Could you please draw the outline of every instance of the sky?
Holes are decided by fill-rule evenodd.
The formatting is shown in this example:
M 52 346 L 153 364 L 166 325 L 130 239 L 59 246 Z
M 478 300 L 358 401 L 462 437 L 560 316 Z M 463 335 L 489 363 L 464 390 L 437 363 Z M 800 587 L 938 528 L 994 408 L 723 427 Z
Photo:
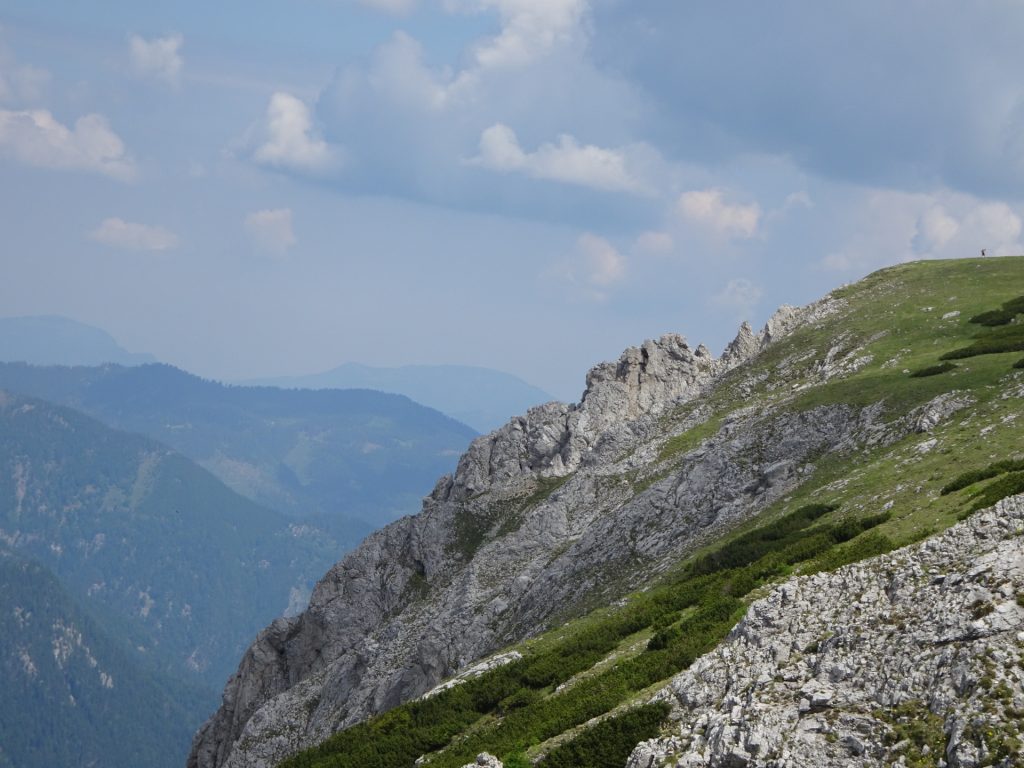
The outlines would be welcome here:
M 617 0 L 289 0 L 147 3 L 124 0 L 3 0 L 0 11 L 0 316 L 58 314 L 104 328 L 122 344 L 206 377 L 231 380 L 319 372 L 349 361 L 373 365 L 458 363 L 508 370 L 564 399 L 578 399 L 589 367 L 645 340 L 673 331 L 720 352 L 743 319 L 760 326 L 778 305 L 807 303 L 878 268 L 907 260 L 1024 253 L 1024 45 L 1024 4 L 1018 0 L 865 0 L 859 3 Z

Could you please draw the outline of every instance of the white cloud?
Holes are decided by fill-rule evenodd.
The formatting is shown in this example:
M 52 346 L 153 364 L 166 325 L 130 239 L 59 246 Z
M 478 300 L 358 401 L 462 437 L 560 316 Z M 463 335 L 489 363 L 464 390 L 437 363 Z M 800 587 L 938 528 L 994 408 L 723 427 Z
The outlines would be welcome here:
M 266 140 L 254 152 L 254 159 L 264 165 L 306 172 L 323 173 L 333 168 L 337 163 L 336 152 L 315 133 L 309 108 L 299 98 L 284 92 L 276 92 L 272 96 L 267 109 L 265 128 Z
M 513 130 L 504 124 L 496 123 L 481 134 L 478 156 L 468 162 L 499 172 L 520 172 L 535 178 L 552 180 L 610 191 L 642 192 L 645 188 L 630 172 L 625 151 L 612 150 L 590 145 L 581 145 L 574 137 L 567 134 L 560 136 L 557 144 L 545 143 L 531 153 L 523 151 Z
M 731 311 L 741 318 L 748 319 L 753 315 L 753 310 L 763 294 L 762 288 L 745 278 L 731 279 L 720 291 L 711 298 L 711 304 Z
M 748 205 L 729 204 L 724 201 L 722 191 L 715 188 L 701 191 L 692 191 L 684 193 L 679 197 L 678 208 L 684 218 L 710 228 L 720 235 L 750 238 L 755 235 L 761 215 L 761 208 L 756 202 Z
M 81 170 L 97 172 L 122 181 L 131 180 L 135 175 L 136 169 L 121 139 L 110 128 L 105 118 L 95 113 L 79 118 L 71 130 L 57 120 L 47 110 L 15 111 L 0 110 L 0 153 L 32 166 L 66 170 Z
M 1024 248 L 1021 240 L 1024 224 L 1020 215 L 1003 201 L 983 201 L 970 196 L 941 191 L 930 195 L 891 192 L 877 193 L 877 197 L 887 202 L 892 210 L 902 211 L 902 220 L 909 231 L 904 236 L 909 258 L 951 258 L 975 256 L 984 248 L 989 255 L 1006 255 L 1020 253 Z
M 41 100 L 50 80 L 50 74 L 47 70 L 30 66 L 18 64 L 14 55 L 0 42 L 0 102 L 37 102 Z
M 364 6 L 389 13 L 401 15 L 409 12 L 417 5 L 417 0 L 358 0 L 358 2 Z
M 965 215 L 962 227 L 969 233 L 974 234 L 978 243 L 986 243 L 986 248 L 1006 252 L 1020 252 L 1020 239 L 1022 231 L 1022 218 L 1005 203 L 1001 202 L 982 203 Z
M 375 51 L 371 70 L 367 78 L 373 90 L 382 95 L 391 103 L 419 109 L 439 110 L 447 106 L 457 90 L 449 71 L 433 72 L 423 63 L 423 46 L 414 38 L 402 31 L 396 31 L 389 40 Z
M 135 34 L 129 39 L 129 53 L 133 70 L 140 76 L 157 78 L 173 85 L 177 85 L 183 65 L 180 49 L 183 43 L 183 37 L 179 33 L 147 40 Z
M 577 240 L 573 251 L 544 272 L 545 278 L 557 278 L 572 286 L 577 296 L 593 301 L 605 301 L 608 297 L 608 289 L 626 276 L 626 260 L 609 241 L 591 233 L 583 233 Z
M 984 200 L 943 188 L 930 193 L 909 193 L 892 190 L 868 190 L 861 199 L 850 203 L 845 214 L 846 240 L 819 262 L 827 270 L 862 274 L 875 268 L 907 260 L 976 257 L 983 248 L 988 255 L 1009 255 L 1024 252 L 1024 222 L 1020 212 L 1003 201 Z
M 929 251 L 943 248 L 959 231 L 960 226 L 956 219 L 950 216 L 941 205 L 936 205 L 927 209 L 920 217 L 918 223 L 919 245 Z
M 449 0 L 448 7 L 498 11 L 503 27 L 498 35 L 477 46 L 473 54 L 477 65 L 481 69 L 521 66 L 532 63 L 540 56 L 555 47 L 571 42 L 578 34 L 588 7 L 588 0 Z
M 584 274 L 588 282 L 598 286 L 608 286 L 619 281 L 624 277 L 626 264 L 624 259 L 614 247 L 605 239 L 589 233 L 585 233 L 578 238 L 577 247 L 578 251 L 583 258 Z
M 805 190 L 795 192 L 791 193 L 785 198 L 783 209 L 785 211 L 798 206 L 809 209 L 815 206 L 809 194 Z
M 423 63 L 422 45 L 407 33 L 399 31 L 375 53 L 369 80 L 373 89 L 391 97 L 394 102 L 440 110 L 475 95 L 488 71 L 515 69 L 533 65 L 553 50 L 570 43 L 580 36 L 587 5 L 587 0 L 444 0 L 443 7 L 450 12 L 497 12 L 502 27 L 499 34 L 481 42 L 472 49 L 467 66 L 456 71 L 446 68 L 434 72 Z M 366 4 L 388 11 L 401 13 L 412 9 L 415 0 L 360 0 Z
M 670 233 L 662 231 L 647 231 L 640 234 L 637 238 L 634 246 L 637 250 L 649 253 L 669 253 L 674 249 L 675 245 L 674 239 Z
M 171 249 L 177 246 L 179 240 L 175 234 L 163 228 L 125 221 L 119 218 L 114 217 L 105 219 L 96 229 L 88 234 L 91 239 L 106 245 L 132 250 L 161 251 Z
M 297 242 L 293 229 L 292 212 L 289 208 L 263 210 L 251 213 L 245 219 L 244 226 L 251 239 L 259 248 L 281 256 Z

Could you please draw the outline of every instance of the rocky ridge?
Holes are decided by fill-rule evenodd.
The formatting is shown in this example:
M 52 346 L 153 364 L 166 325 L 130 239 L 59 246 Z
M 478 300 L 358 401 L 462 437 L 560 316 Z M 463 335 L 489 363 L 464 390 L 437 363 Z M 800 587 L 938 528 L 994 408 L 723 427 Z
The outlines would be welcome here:
M 191 768 L 268 767 L 340 729 L 423 693 L 468 664 L 546 627 L 558 605 L 583 605 L 630 590 L 724 528 L 757 513 L 810 470 L 809 457 L 850 446 L 872 430 L 873 414 L 846 407 L 825 407 L 808 414 L 747 414 L 736 418 L 702 449 L 687 456 L 680 472 L 658 479 L 640 493 L 623 475 L 657 459 L 650 442 L 660 433 L 658 419 L 666 410 L 707 393 L 723 375 L 799 327 L 818 322 L 839 310 L 841 301 L 829 297 L 805 308 L 782 307 L 756 335 L 746 323 L 719 360 L 674 333 L 626 350 L 617 362 L 598 365 L 588 373 L 586 390 L 579 404 L 552 403 L 534 408 L 471 445 L 453 475 L 441 479 L 417 516 L 404 518 L 374 534 L 319 581 L 305 613 L 277 620 L 258 636 L 225 688 L 222 706 L 197 734 L 188 764 Z M 762 458 L 756 463 L 734 460 L 754 449 Z
M 1024 692 L 1024 495 L 1005 499 L 930 540 L 832 572 L 790 579 L 753 604 L 725 642 L 680 674 L 656 698 L 673 704 L 673 735 L 639 744 L 627 768 L 684 767 L 755 767 L 932 765 L 965 768 L 1018 765 L 1022 755 L 1020 729 Z

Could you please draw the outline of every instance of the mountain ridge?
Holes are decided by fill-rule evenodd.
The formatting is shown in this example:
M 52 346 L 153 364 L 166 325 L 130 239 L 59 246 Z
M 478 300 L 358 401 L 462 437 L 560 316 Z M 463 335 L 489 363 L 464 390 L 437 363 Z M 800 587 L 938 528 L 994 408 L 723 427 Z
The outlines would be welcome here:
M 0 541 L 20 556 L 38 561 L 56 574 L 72 596 L 89 604 L 93 613 L 117 626 L 117 631 L 133 645 L 165 660 L 176 674 L 193 675 L 198 682 L 209 668 L 221 675 L 246 637 L 245 624 L 255 627 L 287 606 L 292 590 L 303 590 L 332 552 L 311 541 L 312 532 L 298 531 L 287 517 L 240 497 L 181 454 L 144 436 L 120 432 L 72 409 L 0 390 L 0 495 L 11 501 L 0 508 Z M 215 609 L 210 594 L 231 595 Z
M 314 520 L 348 547 L 375 527 L 409 511 L 437 477 L 452 466 L 455 457 L 476 433 L 448 416 L 401 396 L 364 390 L 287 391 L 273 388 L 229 386 L 200 378 L 169 365 L 66 367 L 0 363 L 0 387 L 75 408 L 117 429 L 148 435 L 191 458 L 249 500 L 296 518 Z
M 320 580 L 306 614 L 274 623 L 258 637 L 226 689 L 224 706 L 197 734 L 188 766 L 273 766 L 290 754 L 287 766 L 344 766 L 348 738 L 381 741 L 374 766 L 406 765 L 415 758 L 439 766 L 461 766 L 477 747 L 530 748 L 532 758 L 557 760 L 551 746 L 606 710 L 587 710 L 582 695 L 609 680 L 599 699 L 609 708 L 638 693 L 613 665 L 575 693 L 561 693 L 559 668 L 573 669 L 550 654 L 557 637 L 583 637 L 599 616 L 630 615 L 654 585 L 707 597 L 709 614 L 668 613 L 669 628 L 706 620 L 703 629 L 664 634 L 663 645 L 637 645 L 624 628 L 623 650 L 641 688 L 662 679 L 646 677 L 667 657 L 684 667 L 710 647 L 685 646 L 688 637 L 724 638 L 742 601 L 699 591 L 720 582 L 739 596 L 808 562 L 831 568 L 933 534 L 965 513 L 959 499 L 942 493 L 951 451 L 972 459 L 1011 456 L 1022 429 L 1015 417 L 1024 391 L 1013 363 L 1022 347 L 1016 324 L 993 335 L 969 321 L 1024 292 L 1024 258 L 1011 258 L 913 263 L 880 271 L 802 310 L 784 309 L 758 335 L 745 325 L 720 361 L 671 335 L 626 351 L 618 361 L 593 368 L 580 405 L 542 405 L 471 445 L 453 476 L 441 478 L 420 514 L 375 533 Z M 441 693 L 422 706 L 413 700 L 466 665 L 510 646 L 526 658 L 481 676 L 468 695 Z M 773 560 L 755 541 L 770 541 L 809 509 L 821 522 L 793 538 L 786 561 Z M 710 547 L 736 552 L 695 582 L 699 555 Z M 521 711 L 492 698 L 488 686 L 517 685 Z M 935 360 L 956 354 L 966 361 L 933 373 Z M 391 738 L 390 722 L 405 722 L 406 740 Z M 579 709 L 556 714 L 556 701 Z M 459 731 L 482 716 L 469 735 Z M 528 670 L 548 664 L 540 678 Z
M 96 365 L 106 363 L 114 363 L 126 365 L 139 365 L 157 362 L 155 357 L 147 353 L 132 353 L 120 346 L 108 332 L 100 328 L 57 315 L 10 317 L 0 318 L 0 360 L 12 362 L 18 361 L 42 365 Z
M 391 367 L 370 366 L 358 363 L 346 363 L 330 370 L 312 375 L 255 379 L 238 383 L 289 388 L 322 389 L 327 388 L 364 388 L 406 395 L 415 401 L 436 409 L 485 433 L 502 425 L 513 415 L 524 412 L 529 407 L 554 400 L 548 393 L 512 374 L 478 366 L 456 365 L 407 365 Z

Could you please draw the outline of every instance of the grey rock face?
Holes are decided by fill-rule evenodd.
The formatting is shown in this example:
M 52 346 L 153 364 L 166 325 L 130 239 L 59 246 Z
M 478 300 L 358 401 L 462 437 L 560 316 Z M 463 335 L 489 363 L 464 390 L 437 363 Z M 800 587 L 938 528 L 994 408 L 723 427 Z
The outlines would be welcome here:
M 479 754 L 474 762 L 462 767 L 464 768 L 504 768 L 502 761 L 488 753 L 484 752 L 484 753 Z
M 658 413 L 668 405 L 693 396 L 726 367 L 701 346 L 693 351 L 681 335 L 668 334 L 655 341 L 647 341 L 640 347 L 627 348 L 617 363 L 602 363 L 588 372 L 586 389 L 579 405 L 551 403 L 530 409 L 524 417 L 517 417 L 501 428 L 474 441 L 458 465 L 447 499 L 464 500 L 527 473 L 535 472 L 543 476 L 562 476 L 577 469 L 584 457 L 608 430 L 644 416 Z
M 278 620 L 259 635 L 225 688 L 222 706 L 195 737 L 189 768 L 269 768 L 291 753 L 321 741 L 335 731 L 426 692 L 472 662 L 547 627 L 561 607 L 594 604 L 627 592 L 730 526 L 756 513 L 791 489 L 813 466 L 810 458 L 851 447 L 876 432 L 873 412 L 832 405 L 799 414 L 738 413 L 697 449 L 683 455 L 638 494 L 635 472 L 658 463 L 659 414 L 708 391 L 720 376 L 786 333 L 835 309 L 828 301 L 799 310 L 781 309 L 759 335 L 743 330 L 720 361 L 674 334 L 625 351 L 618 361 L 592 368 L 581 403 L 541 405 L 472 444 L 453 475 L 441 479 L 419 513 L 380 530 L 329 571 L 314 590 L 308 610 L 295 618 Z
M 931 540 L 830 573 L 791 579 L 754 604 L 726 641 L 675 678 L 657 697 L 674 705 L 675 735 L 637 745 L 628 768 L 663 766 L 745 766 L 771 768 L 810 766 L 890 766 L 930 756 L 930 764 L 958 767 L 1020 764 L 1024 758 L 1006 730 L 1024 703 L 1024 677 L 1021 673 L 1024 609 L 1016 597 L 1024 593 L 1024 495 L 1006 499 Z M 938 749 L 905 738 L 909 731 L 901 717 L 919 726 Z

